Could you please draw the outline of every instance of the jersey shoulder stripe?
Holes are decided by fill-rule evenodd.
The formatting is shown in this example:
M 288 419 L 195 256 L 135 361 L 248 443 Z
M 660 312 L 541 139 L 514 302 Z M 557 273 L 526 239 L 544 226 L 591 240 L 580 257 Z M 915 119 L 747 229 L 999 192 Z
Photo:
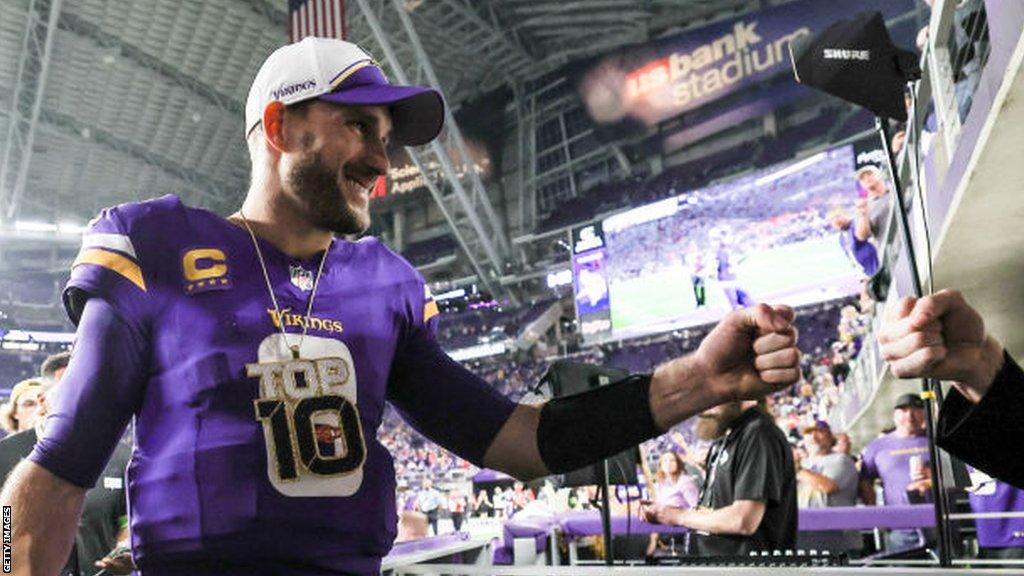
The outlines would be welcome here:
M 124 317 L 141 321 L 150 318 L 164 303 L 167 290 L 162 289 L 172 275 L 171 264 L 181 240 L 194 235 L 186 217 L 186 209 L 177 196 L 167 195 L 139 202 L 121 204 L 104 209 L 89 223 L 89 229 L 82 237 L 81 248 L 72 266 L 70 277 L 63 298 L 69 317 L 76 324 L 86 301 L 91 297 L 101 297 L 114 305 Z
M 427 285 L 424 283 L 424 302 L 423 323 L 440 314 L 437 302 L 435 300 L 432 293 Z
M 82 250 L 93 248 L 101 248 L 123 253 L 135 260 L 137 257 L 133 244 L 130 237 L 124 234 L 106 233 L 90 233 L 83 235 Z
M 85 264 L 97 265 L 113 271 L 131 282 L 144 292 L 147 291 L 141 268 L 135 261 L 117 252 L 101 248 L 83 248 L 72 265 L 72 269 Z

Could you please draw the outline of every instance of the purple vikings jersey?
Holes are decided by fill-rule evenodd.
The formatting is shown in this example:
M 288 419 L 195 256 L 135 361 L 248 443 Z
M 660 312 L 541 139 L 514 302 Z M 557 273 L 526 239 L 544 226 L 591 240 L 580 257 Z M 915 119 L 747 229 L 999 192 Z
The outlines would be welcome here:
M 476 464 L 515 406 L 445 356 L 434 338 L 438 309 L 418 272 L 373 237 L 354 242 L 336 239 L 329 250 L 308 322 L 304 314 L 321 255 L 305 260 L 292 259 L 267 242 L 259 241 L 281 313 L 275 312 L 251 238 L 246 231 L 211 213 L 183 206 L 176 196 L 166 197 L 104 210 L 86 235 L 66 292 L 71 316 L 78 322 L 75 298 L 82 295 L 102 298 L 145 340 L 147 375 L 130 386 L 143 387 L 136 407 L 135 449 L 127 474 L 133 554 L 144 573 L 172 572 L 168 566 L 204 566 L 213 561 L 248 563 L 275 574 L 378 573 L 380 560 L 390 549 L 396 532 L 395 477 L 391 456 L 376 438 L 386 401 L 391 401 L 414 427 Z M 32 459 L 65 478 L 79 478 L 71 448 L 77 434 L 88 436 L 88 414 L 61 419 L 51 438 L 42 441 Z M 301 343 L 300 359 L 295 360 L 288 346 Z
M 972 467 L 968 467 L 972 484 L 968 493 L 972 511 L 976 513 L 1009 512 L 1024 512 L 1024 491 L 997 480 Z M 975 519 L 979 547 L 986 548 L 1017 548 L 1024 547 L 1024 518 L 990 518 L 988 519 Z
M 868 444 L 862 455 L 861 477 L 870 480 L 877 478 L 882 480 L 885 505 L 905 505 L 911 503 L 906 488 L 911 482 L 911 458 L 919 458 L 924 466 L 930 466 L 930 455 L 928 447 L 928 440 L 925 435 L 906 437 L 898 436 L 894 431 L 873 440 Z M 931 501 L 930 492 L 922 498 Z

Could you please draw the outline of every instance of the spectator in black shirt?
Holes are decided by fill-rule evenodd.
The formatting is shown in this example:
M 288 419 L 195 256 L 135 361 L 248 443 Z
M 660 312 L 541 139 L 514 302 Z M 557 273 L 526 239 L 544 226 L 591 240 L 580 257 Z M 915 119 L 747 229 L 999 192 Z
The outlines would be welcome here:
M 698 509 L 688 510 L 648 502 L 642 503 L 641 516 L 649 522 L 686 526 L 695 532 L 690 538 L 690 554 L 704 556 L 747 556 L 751 551 L 795 549 L 797 533 L 797 500 L 794 459 L 784 434 L 755 401 L 726 403 L 700 414 L 697 426 L 698 435 L 705 439 L 718 438 L 708 455 L 704 485 Z

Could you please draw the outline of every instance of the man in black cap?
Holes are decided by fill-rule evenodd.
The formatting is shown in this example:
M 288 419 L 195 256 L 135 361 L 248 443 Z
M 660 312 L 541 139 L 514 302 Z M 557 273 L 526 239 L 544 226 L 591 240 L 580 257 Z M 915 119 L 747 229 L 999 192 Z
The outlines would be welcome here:
M 817 418 L 812 424 L 801 429 L 808 456 L 796 461 L 799 507 L 818 508 L 856 505 L 858 482 L 858 474 L 854 460 L 847 455 L 834 450 L 837 442 L 828 422 Z M 798 536 L 799 549 L 829 550 L 834 552 L 859 550 L 862 545 L 860 534 L 855 530 L 841 531 L 801 531 Z
M 925 432 L 925 418 L 924 403 L 917 394 L 907 393 L 898 397 L 894 407 L 894 418 L 895 430 L 872 441 L 863 451 L 860 484 L 861 499 L 868 505 L 877 505 L 874 486 L 876 480 L 881 483 L 885 505 L 902 505 L 932 501 L 931 490 L 932 475 L 928 439 Z M 891 551 L 916 547 L 924 544 L 923 536 L 919 530 L 896 530 L 889 533 L 888 542 Z

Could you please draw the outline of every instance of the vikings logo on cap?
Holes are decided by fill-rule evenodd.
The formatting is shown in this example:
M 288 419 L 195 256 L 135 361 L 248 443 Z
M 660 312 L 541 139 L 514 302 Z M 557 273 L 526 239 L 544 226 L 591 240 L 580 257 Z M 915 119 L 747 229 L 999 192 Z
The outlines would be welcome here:
M 287 105 L 315 98 L 336 104 L 351 106 L 387 106 L 392 122 L 391 141 L 405 145 L 423 145 L 434 139 L 444 124 L 444 103 L 440 93 L 431 87 L 394 85 L 389 82 L 380 67 L 365 50 L 352 43 L 330 38 L 318 38 L 310 36 L 299 42 L 280 47 L 272 53 L 262 65 L 251 85 L 245 108 L 245 134 L 247 138 L 260 123 L 269 104 L 275 100 Z

